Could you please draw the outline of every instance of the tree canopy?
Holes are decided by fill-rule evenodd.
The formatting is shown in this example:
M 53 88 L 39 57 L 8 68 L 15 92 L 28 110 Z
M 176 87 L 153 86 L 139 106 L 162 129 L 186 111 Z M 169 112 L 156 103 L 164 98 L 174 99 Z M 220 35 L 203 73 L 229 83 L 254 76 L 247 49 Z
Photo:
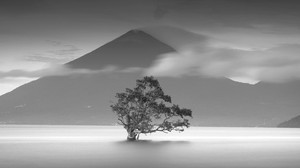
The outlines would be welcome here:
M 190 109 L 182 108 L 175 104 L 172 104 L 171 97 L 165 94 L 162 89 L 158 81 L 151 76 L 149 77 L 147 76 L 142 79 L 136 81 L 136 87 L 132 89 L 126 88 L 125 92 L 115 94 L 118 101 L 111 105 L 112 111 L 116 113 L 119 124 L 124 126 L 127 131 L 128 135 L 127 140 L 136 140 L 139 138 L 139 134 L 144 134 L 151 133 L 159 131 L 167 133 L 173 131 L 184 131 L 184 127 L 188 128 L 190 124 L 188 118 L 192 118 L 192 112 Z

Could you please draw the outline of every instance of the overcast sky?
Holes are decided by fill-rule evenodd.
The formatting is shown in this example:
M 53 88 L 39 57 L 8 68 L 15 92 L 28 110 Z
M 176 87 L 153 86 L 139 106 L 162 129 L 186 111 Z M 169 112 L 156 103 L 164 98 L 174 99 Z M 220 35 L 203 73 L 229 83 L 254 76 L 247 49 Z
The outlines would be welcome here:
M 82 0 L 0 0 L 0 95 L 38 77 L 37 75 L 10 76 L 11 72 L 24 71 L 39 71 L 57 64 L 62 64 L 79 57 L 132 29 L 149 26 L 166 25 L 182 28 L 210 39 L 210 46 L 209 50 L 213 53 L 199 57 L 198 47 L 180 48 L 174 47 L 182 52 L 178 55 L 174 54 L 161 56 L 147 72 L 162 74 L 168 76 L 173 67 L 179 67 L 174 63 L 167 69 L 159 69 L 168 63 L 185 61 L 185 65 L 174 76 L 184 75 L 190 67 L 196 67 L 203 74 L 214 76 L 229 76 L 233 79 L 254 82 L 265 80 L 269 82 L 287 81 L 293 79 L 299 79 L 300 69 L 300 2 L 295 0 L 183 0 Z M 220 62 L 213 61 L 205 62 L 209 64 L 202 65 L 201 61 L 208 57 L 214 60 L 224 55 L 234 55 L 234 59 L 228 59 L 227 64 L 219 68 Z M 274 73 L 282 75 L 275 78 L 269 76 Z M 191 54 L 185 54 L 187 49 Z M 264 67 L 272 67 L 267 69 Z

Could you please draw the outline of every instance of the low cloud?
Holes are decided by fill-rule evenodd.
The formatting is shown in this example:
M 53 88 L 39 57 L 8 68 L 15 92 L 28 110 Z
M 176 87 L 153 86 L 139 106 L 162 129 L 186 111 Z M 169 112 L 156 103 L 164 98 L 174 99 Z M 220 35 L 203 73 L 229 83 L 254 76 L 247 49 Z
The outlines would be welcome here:
M 128 67 L 130 68 L 125 68 L 118 71 L 118 72 L 125 73 L 133 73 L 140 72 L 144 71 L 144 68 L 138 67 Z
M 46 68 L 41 69 L 28 71 L 29 70 L 20 70 L 0 71 L 0 95 L 4 94 L 10 91 L 11 91 L 19 86 L 37 79 L 41 77 L 52 76 L 75 76 L 86 75 L 101 74 L 122 73 L 129 73 L 142 72 L 143 69 L 138 67 L 127 68 L 123 69 L 119 69 L 118 67 L 111 65 L 106 66 L 99 70 L 79 69 L 74 69 L 70 68 L 66 65 L 51 65 Z
M 120 69 L 116 66 L 112 65 L 108 65 L 99 70 L 81 69 L 73 69 L 66 65 L 50 65 L 47 67 L 42 69 L 30 71 L 24 70 L 22 70 L 0 71 L 0 78 L 1 80 L 18 78 L 36 78 L 48 76 L 61 76 L 89 74 L 97 74 L 102 73 L 104 74 L 116 72 L 119 73 L 130 73 L 141 72 L 145 69 L 138 67 L 134 67 L 122 69 Z
M 158 59 L 154 62 L 152 66 L 145 71 L 145 75 L 180 77 L 185 75 L 194 76 L 205 76 L 217 78 L 227 77 L 235 81 L 254 84 L 260 81 L 267 82 L 285 82 L 300 79 L 300 44 L 283 44 L 265 49 L 241 49 L 228 45 L 219 45 L 220 43 L 211 38 L 199 35 L 194 36 L 193 39 L 186 38 L 188 39 L 181 38 L 181 35 L 172 34 L 175 35 L 169 39 L 171 43 L 165 40 L 166 36 L 162 35 L 162 39 L 177 50 L 176 52 L 160 55 Z M 189 42 L 188 45 L 179 45 L 186 40 Z M 160 37 L 156 31 L 155 37 Z M 181 40 L 181 42 L 174 42 L 174 40 Z M 192 37 L 193 33 L 190 34 Z M 184 37 L 189 37 L 185 35 Z
M 66 65 L 52 65 L 46 68 L 32 71 L 20 70 L 13 70 L 5 72 L 1 71 L 3 72 L 0 71 L 0 79 L 3 78 L 23 77 L 30 78 L 35 78 L 47 76 L 63 76 L 81 74 L 85 74 L 100 73 L 104 73 L 111 72 L 116 70 L 116 67 L 112 66 L 107 66 L 100 70 L 96 70 L 80 69 L 74 69 L 70 68 Z

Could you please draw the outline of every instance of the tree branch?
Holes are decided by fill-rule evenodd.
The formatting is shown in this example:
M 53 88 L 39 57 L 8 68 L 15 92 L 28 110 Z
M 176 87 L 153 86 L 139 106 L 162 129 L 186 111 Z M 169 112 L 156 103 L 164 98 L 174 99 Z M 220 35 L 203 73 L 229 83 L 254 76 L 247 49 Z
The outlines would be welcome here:
M 124 126 L 128 126 L 128 124 L 124 123 L 124 121 L 122 119 L 118 118 L 118 119 Z

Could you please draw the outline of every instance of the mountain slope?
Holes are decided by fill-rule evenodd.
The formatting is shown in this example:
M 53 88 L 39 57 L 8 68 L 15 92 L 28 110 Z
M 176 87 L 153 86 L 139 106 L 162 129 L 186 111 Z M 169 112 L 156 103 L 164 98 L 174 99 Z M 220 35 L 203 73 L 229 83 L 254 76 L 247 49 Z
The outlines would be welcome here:
M 118 72 L 96 73 L 76 75 L 44 77 L 24 85 L 0 97 L 0 123 L 23 124 L 112 124 L 116 123 L 115 117 L 109 106 L 114 99 L 115 93 L 123 91 L 126 87 L 133 88 L 135 85 L 135 80 L 142 77 L 140 71 L 130 72 L 131 73 Z M 192 76 L 187 76 L 180 78 L 176 78 L 162 77 L 158 78 L 164 91 L 172 97 L 173 103 L 179 104 L 180 106 L 192 109 L 193 115 L 192 124 L 204 126 L 275 126 L 279 123 L 297 115 L 300 108 L 300 85 L 298 81 L 281 84 L 261 83 L 254 85 L 243 84 L 235 82 L 225 78 L 221 79 L 208 78 Z M 87 69 L 98 70 L 108 65 L 115 65 L 121 68 L 136 67 L 148 67 L 157 59 L 158 55 L 176 50 L 148 34 L 139 30 L 132 30 L 101 47 L 67 64 L 73 68 L 83 68 Z
M 109 101 L 112 100 L 115 93 L 122 90 L 126 87 L 130 87 L 130 84 L 134 85 L 135 80 L 140 76 L 136 73 L 119 74 L 93 73 L 93 74 L 61 76 L 54 76 L 44 77 L 24 85 L 0 97 L 0 123 L 27 124 L 110 124 L 114 123 L 113 115 L 109 108 Z M 131 30 L 118 38 L 75 60 L 66 64 L 73 69 L 80 68 L 94 70 L 104 69 L 106 65 L 111 65 L 118 66 L 118 68 L 131 67 L 144 67 L 149 66 L 158 55 L 173 51 L 175 50 L 167 45 L 159 41 L 148 34 L 138 30 Z M 119 59 L 124 56 L 127 59 Z
M 283 122 L 278 125 L 278 127 L 287 128 L 300 128 L 300 115 L 298 116 L 297 116 L 287 121 Z
M 142 31 L 138 30 L 131 30 L 118 38 L 89 53 L 84 56 L 74 60 L 66 64 L 73 68 L 96 69 L 100 69 L 108 65 L 115 65 L 121 68 L 130 67 L 149 67 L 154 59 L 159 55 L 163 53 L 167 53 L 175 50 L 173 48 L 159 41 L 148 34 Z

